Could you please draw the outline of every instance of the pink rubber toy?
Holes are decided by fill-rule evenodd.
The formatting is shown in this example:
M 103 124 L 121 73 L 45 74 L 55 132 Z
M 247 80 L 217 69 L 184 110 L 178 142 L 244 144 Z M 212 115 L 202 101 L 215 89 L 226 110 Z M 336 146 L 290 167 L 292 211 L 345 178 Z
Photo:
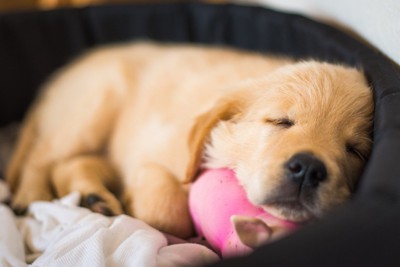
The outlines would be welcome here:
M 274 231 L 278 230 L 280 234 L 295 230 L 298 226 L 297 224 L 279 219 L 271 215 L 259 207 L 255 206 L 249 202 L 243 188 L 239 185 L 235 176 L 234 172 L 228 169 L 211 169 L 203 172 L 191 186 L 189 198 L 189 206 L 196 230 L 199 235 L 204 237 L 213 248 L 224 257 L 234 256 L 246 254 L 252 251 L 255 247 L 271 240 L 274 235 Z

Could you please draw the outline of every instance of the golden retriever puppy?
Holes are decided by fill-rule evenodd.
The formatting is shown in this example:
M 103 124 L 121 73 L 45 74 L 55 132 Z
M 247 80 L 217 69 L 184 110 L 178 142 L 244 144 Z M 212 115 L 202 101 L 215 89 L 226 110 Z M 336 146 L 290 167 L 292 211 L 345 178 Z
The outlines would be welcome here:
M 95 211 L 110 215 L 126 212 L 163 231 L 185 238 L 192 234 L 192 226 L 188 209 L 188 183 L 194 179 L 200 167 L 214 168 L 227 167 L 235 171 L 251 202 L 264 208 L 276 216 L 294 221 L 304 221 L 321 216 L 324 212 L 348 199 L 371 149 L 370 135 L 373 106 L 371 91 L 361 72 L 352 68 L 313 61 L 296 63 L 290 60 L 230 49 L 182 45 L 160 45 L 149 43 L 135 43 L 97 49 L 77 60 L 55 75 L 46 86 L 27 117 L 15 152 L 7 169 L 7 179 L 15 193 L 12 203 L 14 210 L 23 211 L 33 200 L 48 200 L 76 191 L 82 192 L 82 204 Z M 121 188 L 123 192 L 122 207 L 118 198 Z

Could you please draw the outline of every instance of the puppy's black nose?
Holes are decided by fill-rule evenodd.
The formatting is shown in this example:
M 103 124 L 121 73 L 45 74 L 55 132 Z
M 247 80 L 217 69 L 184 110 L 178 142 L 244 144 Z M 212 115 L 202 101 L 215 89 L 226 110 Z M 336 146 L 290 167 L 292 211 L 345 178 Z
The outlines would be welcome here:
M 295 182 L 303 186 L 314 187 L 318 187 L 319 183 L 327 179 L 327 171 L 325 166 L 323 162 L 313 155 L 309 153 L 300 153 L 295 155 L 289 159 L 285 166 L 287 172 L 288 178 Z

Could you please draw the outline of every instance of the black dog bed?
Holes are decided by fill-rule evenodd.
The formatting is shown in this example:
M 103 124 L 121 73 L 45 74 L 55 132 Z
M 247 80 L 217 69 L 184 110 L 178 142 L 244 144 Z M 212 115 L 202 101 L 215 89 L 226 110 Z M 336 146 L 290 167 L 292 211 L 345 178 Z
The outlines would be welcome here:
M 224 44 L 263 52 L 288 55 L 300 58 L 314 58 L 362 67 L 374 90 L 375 104 L 374 145 L 372 154 L 353 201 L 320 221 L 282 240 L 263 247 L 246 257 L 219 262 L 217 266 L 400 266 L 400 226 L 400 177 L 400 73 L 396 66 L 379 53 L 358 42 L 337 30 L 300 16 L 280 13 L 261 8 L 230 5 L 215 6 L 196 4 L 169 4 L 165 5 L 127 5 L 92 7 L 81 9 L 68 9 L 45 12 L 28 12 L 16 14 L 0 15 L 0 127 L 21 119 L 41 82 L 55 69 L 86 49 L 100 44 L 138 39 L 148 39 L 172 42 L 189 42 L 213 44 Z

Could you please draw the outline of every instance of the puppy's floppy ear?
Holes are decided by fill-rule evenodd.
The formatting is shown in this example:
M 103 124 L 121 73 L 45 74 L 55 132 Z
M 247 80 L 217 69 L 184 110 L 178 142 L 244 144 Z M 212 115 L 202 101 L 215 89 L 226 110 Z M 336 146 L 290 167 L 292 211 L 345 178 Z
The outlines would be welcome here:
M 189 144 L 189 162 L 186 171 L 186 176 L 184 182 L 188 183 L 192 181 L 196 174 L 201 163 L 204 145 L 208 138 L 211 131 L 216 124 L 220 121 L 229 120 L 239 114 L 241 109 L 240 110 L 241 103 L 240 99 L 236 98 L 232 98 L 219 101 L 213 108 L 199 116 L 196 120 L 193 126 L 189 135 L 188 146 Z

